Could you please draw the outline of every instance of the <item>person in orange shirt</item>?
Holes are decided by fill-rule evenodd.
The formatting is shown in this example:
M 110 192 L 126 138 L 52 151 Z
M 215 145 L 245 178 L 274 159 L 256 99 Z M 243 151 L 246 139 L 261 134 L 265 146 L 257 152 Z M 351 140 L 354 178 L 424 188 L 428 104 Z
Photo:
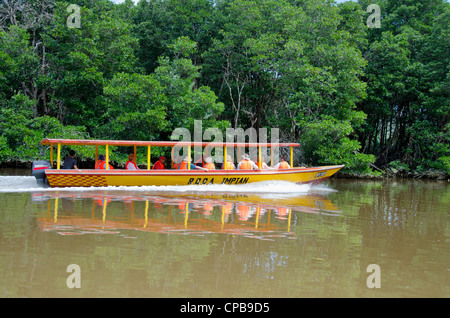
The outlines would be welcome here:
M 246 170 L 259 170 L 259 168 L 254 162 L 250 160 L 249 156 L 246 154 L 245 154 L 242 156 L 243 160 L 239 162 L 237 169 Z
M 126 170 L 138 170 L 138 168 L 135 162 L 135 159 L 134 154 L 130 154 L 128 157 L 128 160 L 125 166 Z
M 96 170 L 99 169 L 99 166 L 100 162 L 104 159 L 100 159 L 105 157 L 103 155 L 99 155 L 98 159 L 95 164 L 95 168 Z
M 231 156 L 228 155 L 227 157 L 226 164 L 226 169 L 229 170 L 235 170 L 236 168 L 233 162 L 232 161 Z M 222 164 L 222 169 L 224 169 L 224 164 Z
M 106 164 L 105 160 L 104 155 L 100 155 L 99 158 L 98 165 L 97 163 L 96 169 L 105 170 L 106 168 Z M 108 163 L 109 170 L 113 170 L 114 168 Z
M 154 164 L 152 169 L 157 170 L 161 170 L 165 169 L 164 163 L 166 159 L 164 156 L 160 156 L 158 161 Z
M 212 163 L 212 159 L 211 157 L 207 157 L 206 159 L 205 157 L 205 163 L 203 167 L 209 170 L 215 170 L 215 166 L 213 162 Z
M 290 165 L 286 162 L 286 158 L 287 157 L 283 156 L 282 155 L 281 160 L 278 164 L 274 166 L 274 169 L 290 169 Z
M 196 169 L 206 171 L 208 171 L 208 169 L 201 167 L 195 165 L 190 162 L 188 162 L 188 157 L 185 157 L 181 163 L 178 167 L 177 169 L 182 170 L 187 170 L 188 168 L 188 164 L 190 165 L 190 169 L 192 170 Z M 192 160 L 193 159 L 189 160 L 192 161 Z
M 178 156 L 174 156 L 173 161 L 173 163 L 172 168 L 174 169 L 178 169 L 178 168 L 181 163 L 181 158 Z

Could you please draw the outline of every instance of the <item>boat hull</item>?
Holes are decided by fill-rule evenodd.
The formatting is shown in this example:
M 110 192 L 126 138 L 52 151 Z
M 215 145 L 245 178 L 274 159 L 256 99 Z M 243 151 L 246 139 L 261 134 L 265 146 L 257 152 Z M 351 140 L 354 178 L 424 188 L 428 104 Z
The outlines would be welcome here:
M 195 170 L 136 170 L 132 171 L 128 170 L 66 170 L 48 169 L 44 171 L 50 187 L 95 187 L 118 186 L 163 186 L 186 185 L 229 184 L 243 184 L 267 181 L 281 181 L 292 182 L 301 184 L 306 183 L 318 183 L 327 179 L 345 166 L 343 165 L 329 166 L 307 168 L 296 168 L 284 170 L 262 170 L 258 171 L 246 170 L 213 170 L 209 171 Z

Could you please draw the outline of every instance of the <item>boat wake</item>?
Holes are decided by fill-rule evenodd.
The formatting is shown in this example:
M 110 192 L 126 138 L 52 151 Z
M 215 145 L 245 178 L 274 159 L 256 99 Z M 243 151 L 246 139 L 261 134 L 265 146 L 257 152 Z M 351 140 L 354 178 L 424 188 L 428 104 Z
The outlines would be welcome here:
M 304 194 L 311 192 L 334 192 L 335 190 L 323 183 L 318 185 L 302 184 L 303 185 L 282 181 L 266 181 L 248 184 L 230 185 L 222 184 L 200 185 L 172 186 L 144 186 L 126 187 L 122 186 L 116 187 L 112 186 L 104 187 L 89 187 L 53 188 L 45 187 L 37 183 L 35 177 L 31 176 L 0 176 L 0 193 L 12 193 L 44 191 L 54 192 L 57 191 L 80 192 L 92 191 L 123 192 L 140 192 L 138 193 L 149 192 L 155 194 L 162 192 L 183 193 L 203 193 L 207 192 L 228 193 L 249 193 L 263 195 L 277 194 L 291 195 Z
M 37 183 L 35 177 L 31 176 L 0 176 L 0 193 L 16 192 L 20 192 L 41 191 L 44 189 L 42 186 Z

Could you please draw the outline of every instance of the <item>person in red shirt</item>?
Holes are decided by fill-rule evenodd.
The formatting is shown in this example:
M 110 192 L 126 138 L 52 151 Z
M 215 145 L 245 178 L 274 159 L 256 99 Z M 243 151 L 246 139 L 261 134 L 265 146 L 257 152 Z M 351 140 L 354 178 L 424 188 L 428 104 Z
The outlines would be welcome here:
M 165 169 L 164 163 L 166 159 L 165 157 L 161 156 L 158 161 L 154 164 L 152 169 L 159 170 Z

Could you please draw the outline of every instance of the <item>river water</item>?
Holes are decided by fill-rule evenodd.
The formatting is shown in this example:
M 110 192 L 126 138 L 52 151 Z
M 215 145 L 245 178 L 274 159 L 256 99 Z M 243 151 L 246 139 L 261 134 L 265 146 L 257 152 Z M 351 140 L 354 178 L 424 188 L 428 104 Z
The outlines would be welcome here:
M 7 170 L 0 173 L 0 297 L 120 297 L 185 298 L 222 297 L 302 298 L 341 297 L 349 298 L 410 297 L 433 297 L 446 298 L 450 296 L 450 189 L 448 181 L 396 180 L 355 180 L 333 179 L 316 186 L 279 183 L 216 186 L 52 189 L 40 188 L 28 172 Z

